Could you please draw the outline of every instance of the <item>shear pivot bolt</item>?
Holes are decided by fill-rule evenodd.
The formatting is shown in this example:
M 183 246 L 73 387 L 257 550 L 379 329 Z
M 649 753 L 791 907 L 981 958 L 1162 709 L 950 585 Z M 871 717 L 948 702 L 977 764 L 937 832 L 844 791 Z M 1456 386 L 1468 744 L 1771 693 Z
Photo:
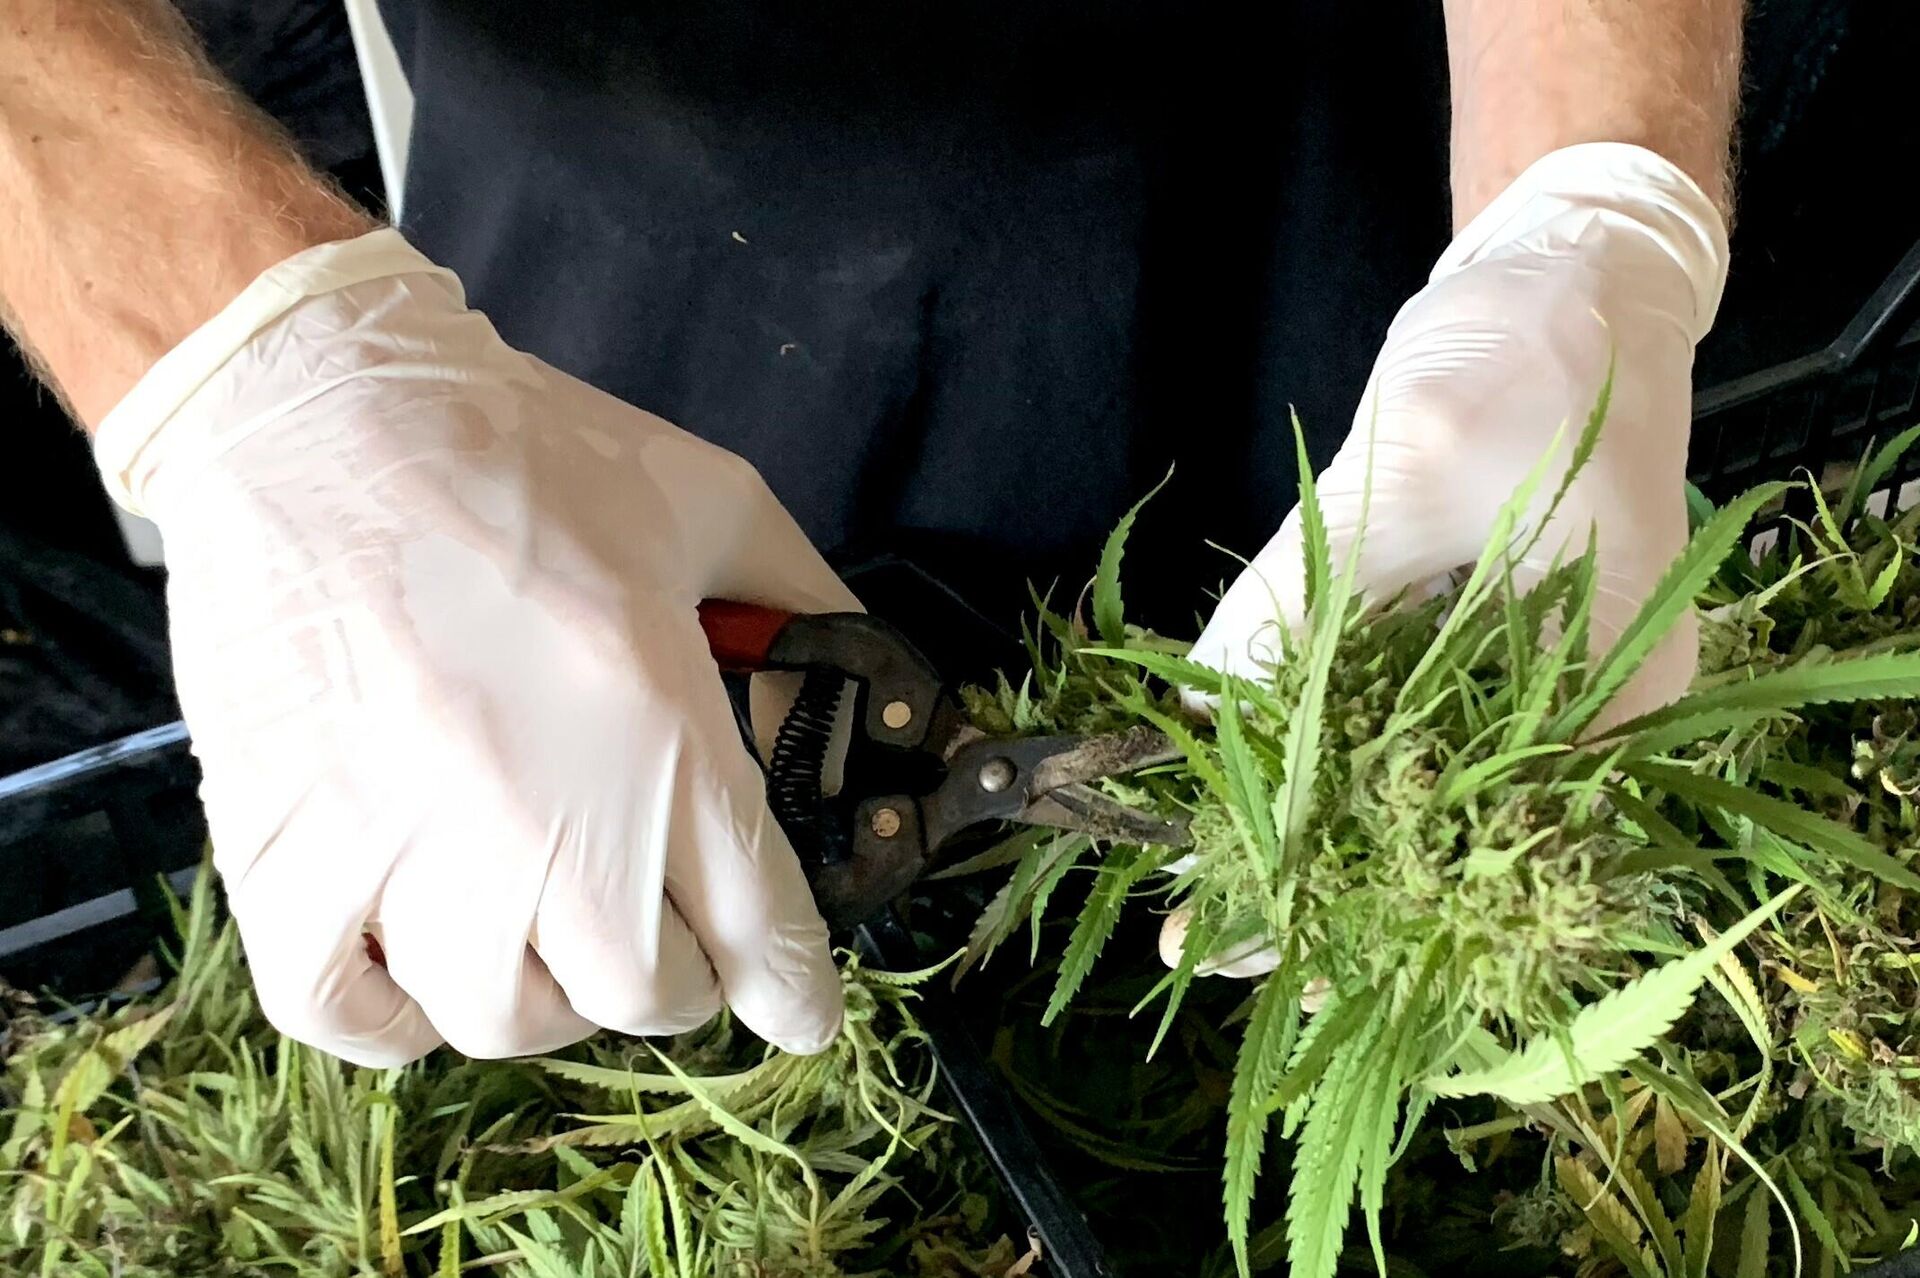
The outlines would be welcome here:
M 987 761 L 980 767 L 977 777 L 980 788 L 989 793 L 998 793 L 1007 789 L 1015 779 L 1017 770 L 1011 761 L 1003 757 L 997 757 Z
M 905 727 L 911 722 L 913 715 L 912 707 L 904 700 L 894 700 L 884 706 L 882 712 L 882 720 L 888 728 L 897 730 Z
M 876 810 L 870 818 L 870 827 L 874 835 L 882 839 L 890 839 L 899 833 L 902 823 L 899 811 L 889 807 L 883 807 Z

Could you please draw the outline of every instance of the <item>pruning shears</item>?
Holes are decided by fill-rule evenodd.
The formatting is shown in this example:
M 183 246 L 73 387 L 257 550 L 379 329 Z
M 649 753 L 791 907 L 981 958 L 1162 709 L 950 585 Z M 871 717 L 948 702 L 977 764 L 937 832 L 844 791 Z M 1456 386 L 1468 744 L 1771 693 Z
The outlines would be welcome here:
M 778 730 L 767 766 L 769 805 L 804 862 L 822 917 L 836 929 L 870 920 L 939 863 L 943 848 L 966 830 L 993 821 L 1059 828 L 1117 842 L 1178 845 L 1188 841 L 1185 823 L 1129 807 L 1098 791 L 1091 782 L 1177 759 L 1182 753 L 1166 735 L 1142 726 L 1108 735 L 990 736 L 969 720 L 954 689 L 899 630 L 878 618 L 856 613 L 795 614 L 755 605 L 709 600 L 698 611 L 716 663 L 725 672 L 804 671 L 800 693 Z M 840 704 L 851 689 L 852 732 L 839 794 L 824 793 L 823 776 Z

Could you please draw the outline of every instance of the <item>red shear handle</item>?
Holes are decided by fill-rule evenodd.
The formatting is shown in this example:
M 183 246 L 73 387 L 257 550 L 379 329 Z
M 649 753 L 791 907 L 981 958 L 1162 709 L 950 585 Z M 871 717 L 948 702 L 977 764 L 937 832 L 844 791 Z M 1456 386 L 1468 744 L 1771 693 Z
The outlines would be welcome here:
M 763 606 L 722 600 L 704 600 L 698 606 L 699 619 L 714 658 L 722 671 L 732 673 L 750 673 L 768 669 L 769 654 L 777 638 L 794 617 L 792 613 Z

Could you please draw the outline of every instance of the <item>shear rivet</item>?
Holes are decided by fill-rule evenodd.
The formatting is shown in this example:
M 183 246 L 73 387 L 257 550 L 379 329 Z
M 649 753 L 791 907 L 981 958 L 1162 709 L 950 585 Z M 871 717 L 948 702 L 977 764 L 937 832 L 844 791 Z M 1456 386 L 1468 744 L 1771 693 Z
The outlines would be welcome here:
M 1015 780 L 1017 773 L 1015 766 L 1008 758 L 997 757 L 987 761 L 980 767 L 977 777 L 980 788 L 989 793 L 998 793 L 1007 789 Z
M 888 728 L 897 730 L 905 727 L 912 721 L 913 713 L 911 706 L 903 700 L 895 700 L 886 704 L 882 711 L 882 721 Z
M 870 827 L 874 835 L 882 839 L 891 839 L 899 833 L 902 824 L 900 815 L 896 809 L 883 807 L 876 810 L 870 818 Z

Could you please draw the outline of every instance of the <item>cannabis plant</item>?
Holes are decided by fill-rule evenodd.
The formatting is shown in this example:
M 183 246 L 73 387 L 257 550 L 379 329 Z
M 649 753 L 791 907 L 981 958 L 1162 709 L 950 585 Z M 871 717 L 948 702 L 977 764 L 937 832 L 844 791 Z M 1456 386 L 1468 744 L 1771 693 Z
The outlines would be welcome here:
M 909 1006 L 929 972 L 879 973 L 848 957 L 846 1029 L 828 1052 L 808 1059 L 773 1052 L 724 1019 L 660 1045 L 603 1035 L 558 1057 L 514 1062 L 468 1062 L 445 1052 L 402 1070 L 356 1069 L 276 1035 L 259 1015 L 231 922 L 221 923 L 209 871 L 179 911 L 179 973 L 161 999 L 80 1017 L 19 1010 L 7 1028 L 0 1152 L 0 1273 L 129 1278 L 170 1275 L 445 1276 L 478 1270 L 514 1278 L 797 1278 L 869 1271 L 950 1277 L 1020 1273 L 1026 1248 L 994 1237 L 995 1206 L 972 1186 L 991 1182 L 929 1098 L 935 1081 Z
M 1150 722 L 1181 746 L 1182 762 L 1113 787 L 1117 797 L 1188 819 L 1192 849 L 1105 847 L 1075 836 L 1024 838 L 979 863 L 1015 862 L 972 938 L 977 961 L 1062 898 L 1079 904 L 1046 1015 L 1055 1017 L 1076 997 L 1129 902 L 1181 907 L 1191 919 L 1181 962 L 1135 1010 L 1160 1002 L 1153 1053 L 1207 958 L 1266 943 L 1278 962 L 1246 1000 L 1225 1123 L 1225 1231 L 1241 1274 L 1252 1269 L 1250 1220 L 1270 1134 L 1293 1142 L 1284 1234 L 1295 1278 L 1333 1274 L 1355 1206 L 1380 1269 L 1388 1176 L 1437 1106 L 1481 1118 L 1453 1143 L 1467 1158 L 1526 1136 L 1549 1171 L 1535 1211 L 1503 1204 L 1509 1224 L 1632 1274 L 1706 1274 L 1735 1214 L 1744 1276 L 1784 1253 L 1798 1269 L 1804 1222 L 1832 1264 L 1886 1241 L 1887 1211 L 1844 1238 L 1816 1199 L 1860 1199 L 1843 1185 L 1810 1189 L 1796 1149 L 1749 1147 L 1783 1108 L 1838 1107 L 1845 1140 L 1910 1141 L 1914 1128 L 1908 895 L 1914 891 L 1912 702 L 1920 695 L 1920 661 L 1902 625 L 1920 603 L 1907 553 L 1915 517 L 1879 520 L 1863 504 L 1909 437 L 1867 463 L 1838 511 L 1807 484 L 1771 483 L 1711 511 L 1628 628 L 1603 652 L 1592 648 L 1593 552 L 1566 554 L 1530 589 L 1514 571 L 1546 520 L 1524 522 L 1547 476 L 1538 470 L 1501 511 L 1486 551 L 1451 592 L 1425 603 L 1365 599 L 1354 589 L 1354 555 L 1335 563 L 1301 453 L 1307 616 L 1263 679 L 1230 679 L 1182 658 L 1179 645 L 1123 625 L 1118 571 L 1130 516 L 1110 541 L 1092 591 L 1092 626 L 1041 607 L 1026 678 L 971 694 L 973 715 L 994 730 L 1093 731 Z M 1711 605 L 1709 675 L 1680 703 L 1602 731 L 1597 716 L 1697 599 Z M 1763 512 L 1793 534 L 1756 564 L 1746 544 Z M 1180 714 L 1177 687 L 1216 694 L 1210 725 Z M 1761 996 L 1755 961 L 1788 983 L 1791 1001 Z M 1604 424 L 1604 396 L 1572 453 L 1579 466 Z M 1789 1042 L 1810 1080 L 1778 1087 Z M 1804 499 L 1818 512 L 1813 526 L 1781 513 Z M 1720 1012 L 1693 1008 L 1702 985 L 1715 990 Z M 1776 1249 L 1769 1212 L 1787 1226 Z M 1059 890 L 1079 870 L 1085 892 Z

